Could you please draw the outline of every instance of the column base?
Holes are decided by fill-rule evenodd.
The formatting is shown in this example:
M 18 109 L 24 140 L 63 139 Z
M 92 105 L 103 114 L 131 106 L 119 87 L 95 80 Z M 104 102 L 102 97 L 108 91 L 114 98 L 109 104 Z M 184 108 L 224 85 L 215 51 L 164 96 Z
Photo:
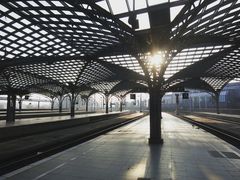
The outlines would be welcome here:
M 6 123 L 9 124 L 14 124 L 15 122 L 15 120 L 6 120 Z
M 149 144 L 163 144 L 163 139 L 161 138 L 149 138 L 148 141 Z

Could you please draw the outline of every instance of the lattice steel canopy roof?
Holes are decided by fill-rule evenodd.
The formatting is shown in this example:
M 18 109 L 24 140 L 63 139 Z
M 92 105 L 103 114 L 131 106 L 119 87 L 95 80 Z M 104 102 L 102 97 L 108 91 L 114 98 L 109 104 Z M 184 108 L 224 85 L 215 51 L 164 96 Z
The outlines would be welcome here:
M 65 93 L 74 89 L 81 91 L 93 90 L 112 93 L 129 92 L 134 89 L 150 86 L 153 80 L 155 70 L 162 90 L 167 92 L 180 83 L 194 79 L 207 84 L 215 91 L 220 90 L 226 83 L 235 78 L 239 78 L 240 72 L 239 53 L 240 21 L 240 1 L 236 0 L 120 0 L 39 0 L 5 0 L 0 2 L 0 89 L 2 93 L 12 89 L 33 92 L 46 92 L 56 94 Z M 162 61 L 159 65 L 150 64 L 150 60 L 154 53 L 160 54 Z M 162 17 L 158 12 L 165 12 Z M 131 83 L 136 84 L 131 87 Z

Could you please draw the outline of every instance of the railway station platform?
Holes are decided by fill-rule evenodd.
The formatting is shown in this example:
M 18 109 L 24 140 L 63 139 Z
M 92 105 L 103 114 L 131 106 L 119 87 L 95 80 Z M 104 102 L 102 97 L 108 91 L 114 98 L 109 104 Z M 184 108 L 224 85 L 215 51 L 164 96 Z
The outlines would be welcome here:
M 41 117 L 35 118 L 37 117 L 31 118 L 24 118 L 16 119 L 15 122 L 11 123 L 6 123 L 6 121 L 0 121 L 0 128 L 4 127 L 17 126 L 29 125 L 34 124 L 47 123 L 52 122 L 63 121 L 77 119 L 89 117 L 94 117 L 99 116 L 106 115 L 106 113 L 84 113 L 80 114 L 77 114 L 73 117 L 72 117 L 69 115 L 61 115 L 55 116 Z M 118 114 L 121 112 L 110 112 L 112 113 L 107 113 L 110 114 Z
M 36 118 L 27 118 L 17 119 L 12 123 L 8 123 L 4 121 L 0 121 L 0 142 L 3 141 L 14 139 L 18 137 L 19 137 L 45 132 L 50 132 L 54 130 L 69 128 L 76 126 L 80 126 L 82 125 L 100 121 L 119 116 L 129 113 L 127 112 L 111 112 L 107 114 L 105 113 L 91 113 L 87 114 L 87 113 L 75 115 L 74 117 L 69 116 L 71 115 L 59 116 L 42 117 Z
M 22 111 L 20 112 L 16 111 L 15 121 L 17 119 L 35 118 L 41 117 L 64 116 L 70 115 L 70 112 L 66 111 L 64 111 L 60 112 L 55 110 L 53 111 L 49 110 L 43 111 L 44 110 L 40 111 Z M 96 111 L 87 111 L 89 112 L 83 111 L 77 111 L 76 110 L 75 115 L 84 114 L 94 113 Z M 6 120 L 6 112 L 0 112 L 0 120 Z
M 161 179 L 168 180 L 180 179 L 181 180 L 201 180 L 205 179 L 214 180 L 237 180 L 240 176 L 240 150 L 211 134 L 169 114 L 163 113 L 162 127 L 164 143 L 161 145 L 148 145 L 149 129 L 149 116 L 117 129 L 84 143 L 17 170 L 0 177 L 1 180 L 5 179 L 16 180 L 36 179 L 47 180 L 55 179 L 62 180 L 80 180 L 78 179 L 91 180 L 101 179 L 104 180 L 157 180 Z

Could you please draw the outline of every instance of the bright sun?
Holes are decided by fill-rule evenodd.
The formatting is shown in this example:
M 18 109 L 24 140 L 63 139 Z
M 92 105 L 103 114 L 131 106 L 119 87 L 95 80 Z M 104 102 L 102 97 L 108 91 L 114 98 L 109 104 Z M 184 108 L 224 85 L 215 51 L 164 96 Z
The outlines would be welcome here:
M 154 66 L 158 66 L 163 63 L 163 57 L 161 52 L 158 52 L 158 53 L 151 55 L 149 59 L 150 60 L 150 64 Z

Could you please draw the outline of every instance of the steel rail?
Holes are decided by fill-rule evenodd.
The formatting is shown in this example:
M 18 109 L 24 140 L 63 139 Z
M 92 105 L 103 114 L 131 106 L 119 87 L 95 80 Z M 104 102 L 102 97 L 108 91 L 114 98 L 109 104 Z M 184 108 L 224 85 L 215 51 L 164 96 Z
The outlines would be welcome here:
M 11 160 L 5 162 L 1 162 L 0 167 L 0 175 L 3 175 L 10 172 L 40 160 L 48 157 L 55 154 L 67 149 L 85 142 L 103 134 L 128 124 L 137 120 L 147 115 L 143 113 L 143 115 L 135 117 L 125 121 L 126 122 L 120 122 L 109 125 L 107 127 L 103 127 L 96 129 L 93 130 L 89 132 L 84 135 L 77 135 L 71 140 L 66 140 L 65 142 L 61 143 L 54 144 L 46 146 L 31 153 L 26 154 Z
M 222 129 L 214 127 L 214 126 L 209 125 L 205 123 L 195 121 L 188 117 L 173 115 L 183 120 L 188 122 L 193 125 L 195 125 L 204 130 L 212 134 L 213 134 L 227 142 L 239 149 L 240 149 L 240 137 L 238 137 L 234 134 Z

